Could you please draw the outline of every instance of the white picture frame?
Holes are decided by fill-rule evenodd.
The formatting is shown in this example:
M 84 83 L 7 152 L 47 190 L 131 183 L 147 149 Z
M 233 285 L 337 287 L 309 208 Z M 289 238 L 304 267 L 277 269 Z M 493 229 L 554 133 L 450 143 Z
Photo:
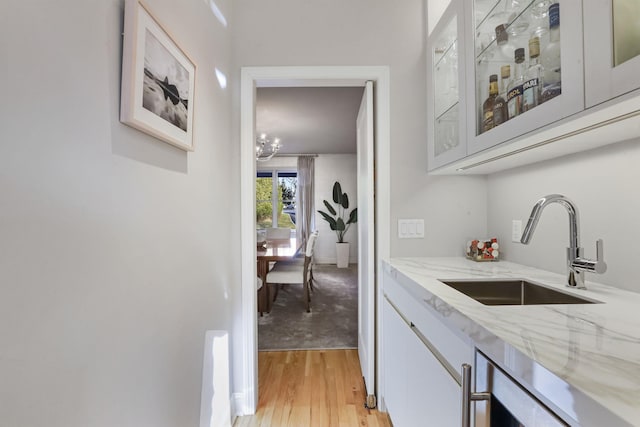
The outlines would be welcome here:
M 145 4 L 140 0 L 125 0 L 120 118 L 121 122 L 186 151 L 193 151 L 193 124 L 196 65 L 155 18 Z

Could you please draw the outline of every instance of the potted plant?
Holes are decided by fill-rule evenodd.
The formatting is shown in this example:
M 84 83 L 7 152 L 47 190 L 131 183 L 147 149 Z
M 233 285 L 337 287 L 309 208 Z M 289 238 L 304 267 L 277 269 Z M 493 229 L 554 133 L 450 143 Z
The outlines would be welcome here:
M 335 231 L 337 235 L 336 249 L 337 255 L 337 265 L 340 269 L 348 267 L 349 261 L 349 243 L 344 241 L 344 237 L 351 225 L 357 222 L 357 208 L 354 208 L 349 214 L 348 218 L 345 221 L 345 215 L 349 207 L 349 200 L 347 194 L 342 192 L 340 183 L 336 181 L 333 186 L 333 202 L 337 205 L 336 208 L 326 200 L 322 200 L 327 209 L 328 213 L 321 210 L 318 211 L 329 224 L 331 230 Z

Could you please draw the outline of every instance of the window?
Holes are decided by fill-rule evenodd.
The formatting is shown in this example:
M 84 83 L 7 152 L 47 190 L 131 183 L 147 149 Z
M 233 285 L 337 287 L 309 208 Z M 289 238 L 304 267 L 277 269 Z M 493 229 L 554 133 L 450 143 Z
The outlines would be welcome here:
M 256 224 L 257 228 L 281 227 L 295 229 L 296 227 L 296 201 L 297 179 L 297 172 L 293 171 L 265 170 L 257 172 L 256 185 Z

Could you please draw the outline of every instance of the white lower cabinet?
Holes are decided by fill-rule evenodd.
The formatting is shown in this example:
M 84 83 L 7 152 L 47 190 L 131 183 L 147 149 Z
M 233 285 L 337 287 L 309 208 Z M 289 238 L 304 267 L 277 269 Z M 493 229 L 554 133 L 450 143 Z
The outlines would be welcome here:
M 461 424 L 461 393 L 460 378 L 461 366 L 457 366 L 461 360 L 472 365 L 473 355 L 473 345 L 463 342 L 452 332 L 446 335 L 447 326 L 434 320 L 434 314 L 427 312 L 427 307 L 421 306 L 419 300 L 412 297 L 397 283 L 387 276 L 384 281 L 385 290 L 390 290 L 383 301 L 383 346 L 385 379 L 384 392 L 384 401 L 394 426 L 399 427 L 438 426 L 456 426 Z M 447 343 L 439 348 L 436 342 L 442 342 L 443 336 Z M 448 357 L 447 352 L 456 352 Z M 425 323 L 425 319 L 429 320 L 430 324 Z M 431 334 L 435 340 L 430 339 Z
M 408 398 L 409 406 L 408 410 L 409 426 L 461 426 L 461 387 L 448 373 L 421 340 L 414 334 L 409 341 L 406 350 L 408 358 L 407 368 L 409 372 L 408 379 Z
M 394 427 L 410 426 L 408 418 L 408 371 L 407 367 L 408 361 L 408 356 L 405 346 L 411 337 L 411 332 L 408 326 L 386 299 L 383 305 L 384 324 L 383 324 L 385 387 L 384 399 L 387 410 L 392 420 Z

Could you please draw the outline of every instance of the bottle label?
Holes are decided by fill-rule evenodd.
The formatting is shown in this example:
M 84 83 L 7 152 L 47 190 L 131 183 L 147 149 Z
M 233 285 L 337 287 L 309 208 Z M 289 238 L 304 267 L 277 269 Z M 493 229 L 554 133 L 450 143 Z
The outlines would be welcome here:
M 547 101 L 561 94 L 561 86 L 558 82 L 558 84 L 553 84 L 545 86 L 541 93 L 540 98 L 540 103 L 546 102 Z
M 494 104 L 493 114 L 493 118 L 494 126 L 498 126 L 507 120 L 508 118 L 505 113 L 506 111 L 506 102 L 502 101 L 501 98 Z
M 494 126 L 494 115 L 493 110 L 489 110 L 484 113 L 483 127 L 483 131 L 487 131 L 493 128 Z
M 560 24 L 559 4 L 557 3 L 556 3 L 551 5 L 550 6 L 548 11 L 549 15 L 549 27 L 551 28 L 558 27 Z
M 510 90 L 507 95 L 507 99 L 508 111 L 509 119 L 515 117 L 521 113 L 522 99 L 522 85 L 515 87 Z
M 537 105 L 539 96 L 539 82 L 538 78 L 534 78 L 527 81 L 523 84 L 522 107 L 522 112 L 527 111 L 533 108 Z

